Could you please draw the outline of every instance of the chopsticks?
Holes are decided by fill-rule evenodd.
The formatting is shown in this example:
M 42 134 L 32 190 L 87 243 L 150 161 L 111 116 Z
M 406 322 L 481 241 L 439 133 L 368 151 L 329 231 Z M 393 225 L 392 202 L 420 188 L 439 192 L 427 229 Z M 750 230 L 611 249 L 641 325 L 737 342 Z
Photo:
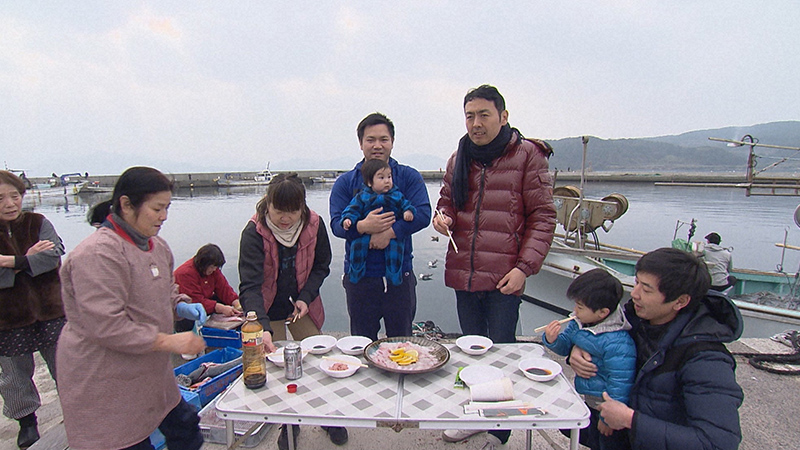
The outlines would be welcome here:
M 448 226 L 446 229 L 449 239 L 453 246 L 455 253 L 458 253 L 458 248 L 452 236 L 451 232 Z M 436 213 L 439 218 L 444 222 L 445 222 L 445 217 L 443 213 L 440 210 L 436 209 Z
M 559 324 L 563 324 L 572 320 L 576 317 L 572 316 L 564 319 L 559 320 L 558 322 Z M 546 325 L 539 327 L 534 330 L 534 334 L 542 331 L 548 326 Z
M 297 309 L 295 300 L 291 297 L 293 296 L 289 296 L 289 300 L 293 306 L 294 311 L 295 310 Z M 295 313 L 292 318 L 291 323 L 295 323 L 295 322 L 297 319 L 297 313 Z M 286 322 L 287 326 L 289 323 L 288 319 Z
M 357 366 L 366 368 L 370 366 L 367 365 L 362 363 L 355 363 L 348 361 L 338 359 L 334 357 L 323 356 L 322 359 L 324 359 L 343 364 L 350 365 L 357 365 Z
M 279 352 L 276 350 L 277 351 L 265 354 L 265 357 L 268 357 L 277 355 L 281 354 L 281 356 L 283 352 Z M 306 355 L 311 352 L 309 351 L 311 350 L 302 349 L 301 348 L 301 353 L 305 355 Z

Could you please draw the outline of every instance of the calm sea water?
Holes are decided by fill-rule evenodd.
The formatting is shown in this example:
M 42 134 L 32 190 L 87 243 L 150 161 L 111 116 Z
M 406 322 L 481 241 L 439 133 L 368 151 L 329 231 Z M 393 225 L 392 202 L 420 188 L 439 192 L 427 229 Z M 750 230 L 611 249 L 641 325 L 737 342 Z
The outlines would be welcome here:
M 799 200 L 795 197 L 746 197 L 742 189 L 655 186 L 646 183 L 589 183 L 584 190 L 588 198 L 601 198 L 613 193 L 622 193 L 630 203 L 628 212 L 617 220 L 609 232 L 598 231 L 599 241 L 645 251 L 668 245 L 673 238 L 677 220 L 688 222 L 693 218 L 697 219 L 696 241 L 713 230 L 722 236 L 722 246 L 733 247 L 734 265 L 743 267 L 771 271 L 780 263 L 782 250 L 773 244 L 784 240 L 784 231 L 788 231 L 788 244 L 800 245 L 800 231 L 793 221 L 793 214 Z M 207 243 L 215 243 L 221 247 L 228 261 L 222 270 L 233 287 L 238 287 L 237 261 L 240 232 L 255 211 L 255 204 L 265 191 L 264 187 L 243 188 L 182 190 L 176 193 L 161 235 L 171 245 L 177 265 L 193 256 L 197 248 Z M 431 240 L 439 234 L 430 227 L 414 235 L 415 273 L 432 273 L 431 281 L 418 281 L 418 310 L 416 320 L 434 320 L 446 333 L 459 331 L 453 291 L 443 285 L 443 267 L 447 239 Z M 101 200 L 102 196 L 82 197 L 71 195 L 43 199 L 33 208 L 48 217 L 64 241 L 68 252 L 94 230 L 86 221 L 86 214 L 92 204 Z M 348 331 L 348 320 L 341 281 L 344 242 L 330 234 L 333 253 L 331 274 L 321 289 L 327 317 L 325 328 L 329 331 Z M 331 185 L 315 185 L 308 188 L 308 204 L 328 222 L 328 199 Z M 785 271 L 796 272 L 800 260 L 800 252 L 787 251 L 783 263 Z M 430 182 L 427 189 L 433 203 L 438 199 L 439 182 Z M 686 238 L 689 225 L 684 225 L 677 233 L 678 237 Z M 428 268 L 428 261 L 439 260 L 437 269 Z M 544 314 L 541 323 L 547 323 L 552 317 Z

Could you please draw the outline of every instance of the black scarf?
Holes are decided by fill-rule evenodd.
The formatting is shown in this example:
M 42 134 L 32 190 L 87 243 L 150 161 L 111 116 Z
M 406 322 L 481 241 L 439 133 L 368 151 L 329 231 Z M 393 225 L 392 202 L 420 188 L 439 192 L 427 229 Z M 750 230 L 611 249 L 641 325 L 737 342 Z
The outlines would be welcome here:
M 454 205 L 457 210 L 463 210 L 468 197 L 469 179 L 470 166 L 474 160 L 479 162 L 486 167 L 491 166 L 492 162 L 503 154 L 508 144 L 512 138 L 513 132 L 517 133 L 521 140 L 522 136 L 518 129 L 513 129 L 507 124 L 501 127 L 499 134 L 489 143 L 483 146 L 476 145 L 469 139 L 469 135 L 465 134 L 459 142 L 454 169 L 452 194 Z

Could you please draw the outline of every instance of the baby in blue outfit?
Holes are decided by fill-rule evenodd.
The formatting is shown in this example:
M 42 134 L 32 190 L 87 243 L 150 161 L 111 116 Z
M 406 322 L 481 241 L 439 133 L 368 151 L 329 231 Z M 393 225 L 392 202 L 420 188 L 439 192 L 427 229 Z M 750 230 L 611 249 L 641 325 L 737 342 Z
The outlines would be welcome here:
M 391 168 L 387 162 L 377 159 L 372 159 L 363 163 L 361 170 L 365 186 L 351 201 L 342 213 L 342 227 L 346 230 L 364 218 L 375 209 L 382 208 L 382 213 L 391 211 L 406 221 L 413 221 L 416 209 L 393 184 Z M 365 234 L 351 242 L 350 255 L 349 278 L 352 283 L 356 283 L 365 275 L 367 254 L 369 249 L 370 235 Z M 385 276 L 388 282 L 393 285 L 400 285 L 402 281 L 402 265 L 404 253 L 404 244 L 396 239 L 391 239 L 388 246 L 384 249 L 386 268 Z

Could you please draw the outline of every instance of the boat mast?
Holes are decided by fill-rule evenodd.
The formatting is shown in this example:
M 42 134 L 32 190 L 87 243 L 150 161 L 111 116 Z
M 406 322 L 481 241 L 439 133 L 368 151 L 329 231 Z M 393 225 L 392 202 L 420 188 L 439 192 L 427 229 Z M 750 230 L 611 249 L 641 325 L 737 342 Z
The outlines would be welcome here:
M 583 206 L 584 197 L 585 177 L 586 161 L 589 136 L 584 135 L 582 138 L 583 149 L 581 169 L 579 196 L 577 211 L 583 211 Z M 585 219 L 582 214 L 579 214 L 579 220 L 580 224 L 578 228 L 577 238 L 578 244 L 578 248 L 584 248 L 585 243 L 580 240 L 583 238 L 583 233 L 581 232 L 584 228 Z

